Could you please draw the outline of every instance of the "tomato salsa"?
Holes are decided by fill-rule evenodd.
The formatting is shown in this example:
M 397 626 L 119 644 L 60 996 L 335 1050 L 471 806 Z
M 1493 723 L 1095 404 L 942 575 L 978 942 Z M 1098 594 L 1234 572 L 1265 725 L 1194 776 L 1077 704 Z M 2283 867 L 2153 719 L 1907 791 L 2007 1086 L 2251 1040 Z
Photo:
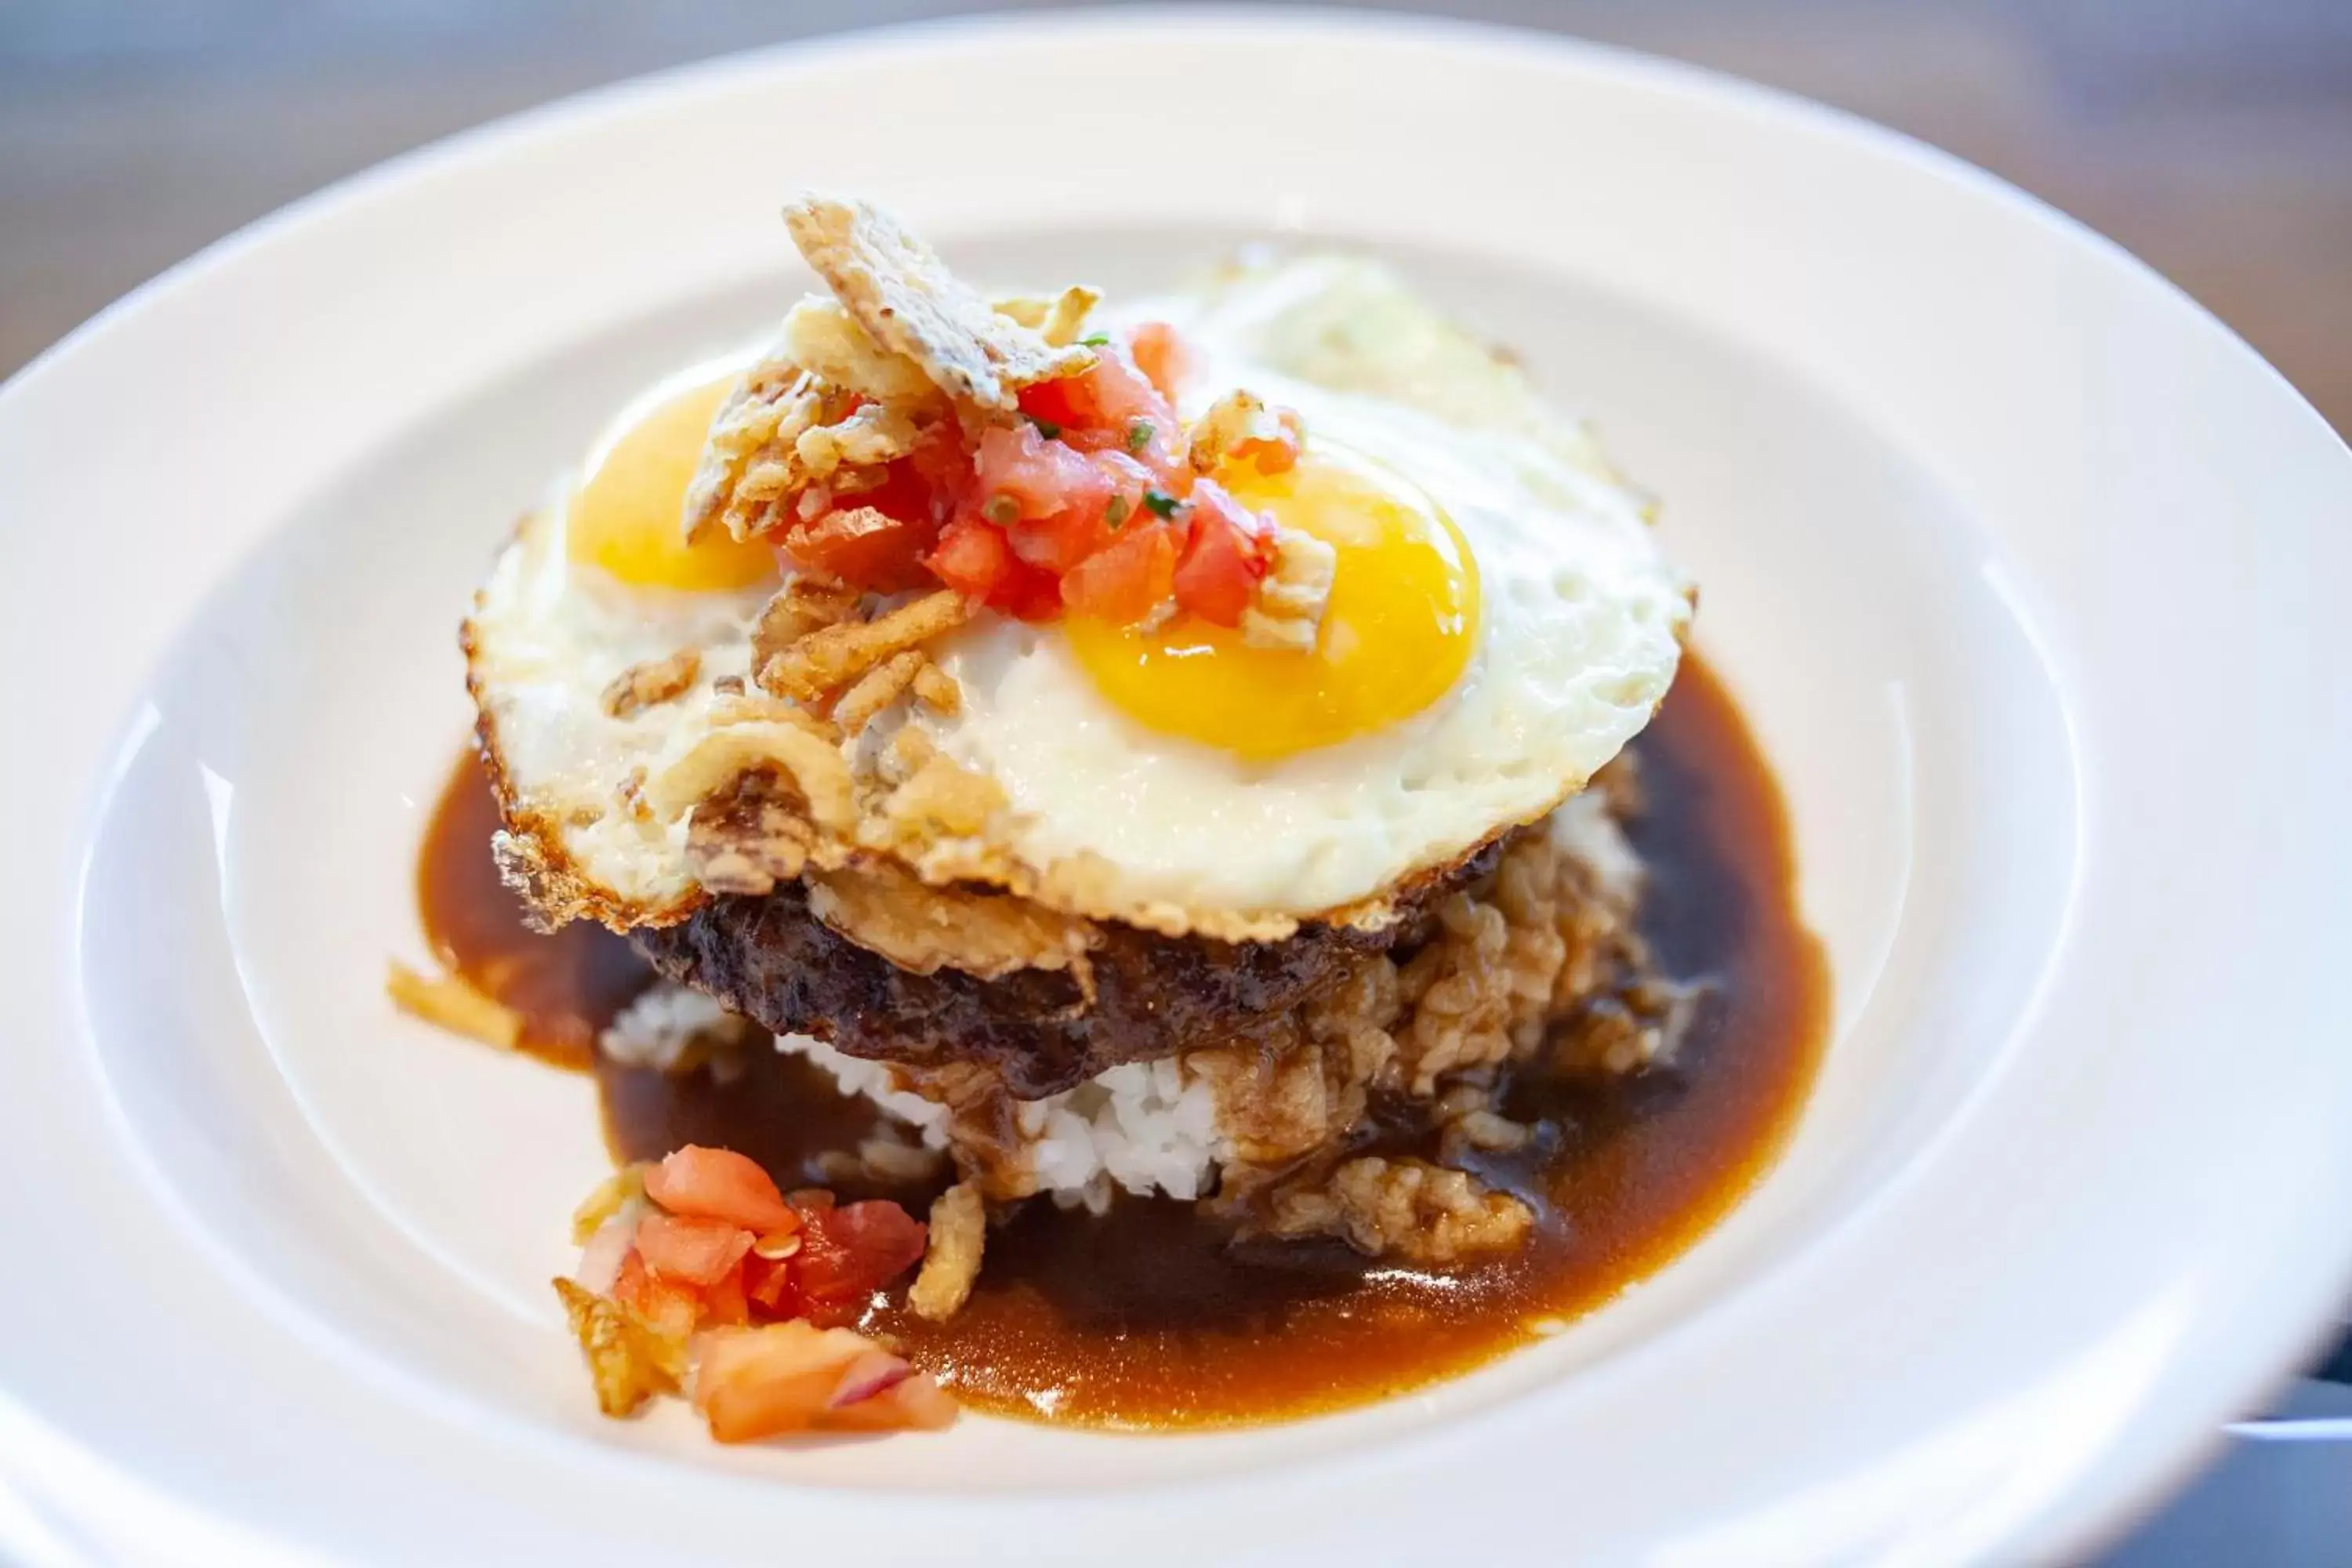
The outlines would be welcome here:
M 1120 338 L 1099 332 L 1081 341 L 1096 353 L 1090 369 L 1019 391 L 1020 421 L 971 434 L 949 420 L 929 430 L 912 452 L 887 464 L 873 487 L 831 497 L 826 510 L 786 531 L 778 546 L 796 569 L 886 594 L 941 583 L 1013 616 L 1041 622 L 1071 613 L 1132 626 L 1171 603 L 1177 612 L 1222 626 L 1237 626 L 1274 558 L 1272 521 L 1246 508 L 1200 466 L 1239 461 L 1270 475 L 1295 464 L 1301 437 L 1297 417 L 1278 411 L 1196 462 L 1171 395 L 1186 354 L 1171 328 L 1148 322 Z

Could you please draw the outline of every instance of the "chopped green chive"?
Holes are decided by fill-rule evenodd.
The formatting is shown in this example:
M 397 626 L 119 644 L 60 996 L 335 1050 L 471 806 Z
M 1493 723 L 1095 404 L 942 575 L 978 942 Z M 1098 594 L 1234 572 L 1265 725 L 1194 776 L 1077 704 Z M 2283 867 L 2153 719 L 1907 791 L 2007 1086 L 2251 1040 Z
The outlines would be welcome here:
M 1130 501 L 1124 494 L 1113 496 L 1107 508 L 1104 520 L 1109 528 L 1117 530 L 1127 521 L 1132 510 Z
M 1150 488 L 1144 492 L 1142 503 L 1146 508 L 1163 519 L 1172 517 L 1181 504 L 1176 498 L 1156 488 Z
M 1032 416 L 1024 415 L 1045 438 L 1051 439 L 1059 437 L 1062 433 L 1062 426 L 1055 422 Z
M 1129 453 L 1139 454 L 1149 446 L 1155 433 L 1155 426 L 1150 420 L 1138 419 L 1131 422 L 1126 434 L 1125 446 Z
M 1081 346 L 1093 347 L 1105 347 L 1112 341 L 1108 332 L 1097 331 L 1087 335 L 1077 340 Z
M 1021 515 L 1020 504 L 1014 497 L 1007 493 L 1000 492 L 992 496 L 984 505 L 983 513 L 987 520 L 1001 526 L 1008 526 L 1018 521 Z

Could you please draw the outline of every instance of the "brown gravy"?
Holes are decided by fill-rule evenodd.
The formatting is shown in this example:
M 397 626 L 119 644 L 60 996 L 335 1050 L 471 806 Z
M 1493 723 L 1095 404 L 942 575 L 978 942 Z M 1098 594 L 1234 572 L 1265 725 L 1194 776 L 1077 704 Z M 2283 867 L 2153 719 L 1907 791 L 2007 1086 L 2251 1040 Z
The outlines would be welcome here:
M 417 875 L 418 902 L 425 937 L 444 967 L 522 1016 L 521 1047 L 559 1066 L 585 1070 L 595 1061 L 595 1039 L 614 1016 L 649 984 L 650 973 L 625 940 L 589 921 L 573 922 L 549 935 L 527 928 L 522 902 L 502 881 L 488 849 L 501 822 L 497 803 L 477 756 L 469 750 L 457 759 L 424 837 Z
M 1005 1414 L 1128 1428 L 1219 1426 L 1290 1417 L 1360 1404 L 1467 1370 L 1601 1303 L 1684 1250 L 1748 1190 L 1792 1128 L 1825 1037 L 1830 986 L 1822 952 L 1797 916 L 1787 823 L 1777 787 L 1724 688 L 1693 658 L 1638 746 L 1648 809 L 1632 835 L 1651 869 L 1643 927 L 1671 972 L 1712 985 L 1675 1065 L 1614 1081 L 1520 1086 L 1509 1110 L 1544 1128 L 1532 1150 L 1478 1173 L 1531 1200 L 1542 1223 L 1518 1255 L 1448 1275 L 1369 1262 L 1337 1242 L 1234 1247 L 1182 1204 L 1123 1199 L 1102 1218 L 1034 1201 L 991 1237 L 981 1282 L 966 1309 L 945 1326 L 885 1309 L 869 1320 L 974 1405 Z M 625 942 L 578 925 L 551 938 L 530 933 L 488 861 L 496 809 L 470 756 L 454 773 L 426 842 L 419 884 L 427 932 L 449 966 L 525 1014 L 527 1041 L 539 1054 L 576 1066 L 592 1058 L 594 1032 L 647 978 Z M 816 1154 L 854 1142 L 869 1114 L 800 1060 L 754 1050 L 743 1073 L 730 1084 L 599 1065 L 609 1139 L 619 1158 L 654 1158 L 688 1141 L 735 1147 L 761 1159 L 787 1188 L 814 1183 Z M 914 1208 L 929 1194 L 896 1194 Z

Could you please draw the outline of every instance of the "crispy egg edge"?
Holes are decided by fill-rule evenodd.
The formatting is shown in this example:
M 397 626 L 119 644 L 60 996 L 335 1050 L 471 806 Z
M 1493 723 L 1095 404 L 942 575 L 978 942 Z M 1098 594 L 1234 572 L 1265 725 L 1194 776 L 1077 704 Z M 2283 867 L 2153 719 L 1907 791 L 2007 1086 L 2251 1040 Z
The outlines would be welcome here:
M 1040 868 L 1016 860 L 1013 875 L 995 874 L 961 856 L 953 874 L 935 875 L 918 860 L 887 851 L 848 847 L 838 869 L 888 863 L 938 887 L 981 883 L 1065 915 L 1122 923 L 1171 937 L 1202 936 L 1234 942 L 1282 942 L 1312 923 L 1376 931 L 1396 919 L 1399 903 L 1474 858 L 1511 833 L 1542 820 L 1591 784 L 1589 775 L 1531 815 L 1500 824 L 1464 848 L 1410 868 L 1370 898 L 1316 911 L 1193 910 L 1166 900 L 1134 900 L 1105 897 L 1087 857 L 1067 858 Z M 587 872 L 562 842 L 562 823 L 551 813 L 530 804 L 506 765 L 496 714 L 485 689 L 477 618 L 485 611 L 486 586 L 478 588 L 457 639 L 467 665 L 467 688 L 476 710 L 475 743 L 503 825 L 492 846 L 502 878 L 524 901 L 535 925 L 550 930 L 587 918 L 617 933 L 680 924 L 717 896 L 697 886 L 677 898 L 655 903 L 617 895 Z M 499 552 L 516 549 L 537 513 L 523 514 Z M 1687 637 L 1687 621 L 1677 632 L 1677 677 Z M 1696 612 L 1696 593 L 1685 587 L 1685 597 Z M 1643 725 L 1654 721 L 1664 693 Z

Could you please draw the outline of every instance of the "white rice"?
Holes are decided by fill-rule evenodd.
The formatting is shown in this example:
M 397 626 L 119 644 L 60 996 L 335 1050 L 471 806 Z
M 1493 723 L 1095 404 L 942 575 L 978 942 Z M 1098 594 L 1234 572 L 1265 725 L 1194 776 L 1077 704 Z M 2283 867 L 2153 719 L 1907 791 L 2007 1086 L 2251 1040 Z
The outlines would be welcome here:
M 1205 1082 L 1188 1082 L 1179 1063 L 1163 1061 L 1115 1068 L 1066 1093 L 1015 1107 L 1018 1129 L 1029 1144 L 1032 1190 L 1097 1210 L 1107 1207 L 1115 1185 L 1141 1195 L 1158 1192 L 1191 1202 L 1209 1188 L 1215 1162 L 1229 1147 L 1217 1134 L 1213 1097 Z M 602 1053 L 623 1065 L 673 1071 L 695 1045 L 722 1044 L 741 1026 L 719 1004 L 702 993 L 665 982 L 649 989 L 618 1015 L 599 1038 Z M 950 1109 L 902 1088 L 889 1065 L 849 1056 L 806 1036 L 779 1036 L 777 1048 L 803 1056 L 834 1079 L 844 1095 L 862 1096 L 919 1134 L 925 1147 L 946 1150 Z
M 1231 1152 L 1217 1129 L 1214 1099 L 1205 1081 L 1189 1081 L 1178 1062 L 1165 1060 L 1117 1067 L 1063 1094 L 1016 1106 L 1018 1130 L 1029 1142 L 1031 1190 L 1100 1212 L 1108 1205 L 1115 1187 L 1140 1195 L 1160 1193 L 1188 1202 L 1208 1190 L 1215 1163 Z M 861 1095 L 919 1131 L 927 1147 L 947 1147 L 949 1108 L 901 1089 L 888 1065 L 850 1057 L 803 1035 L 778 1037 L 778 1048 L 802 1055 L 835 1078 L 845 1094 Z
M 656 984 L 630 1003 L 601 1034 L 598 1047 L 604 1056 L 625 1066 L 676 1070 L 688 1048 L 699 1042 L 740 1036 L 743 1026 L 717 1001 L 703 994 L 675 984 Z
M 1627 903 L 1639 895 L 1644 868 L 1615 816 L 1611 815 L 1604 792 L 1594 788 L 1570 796 L 1549 816 L 1546 826 L 1555 846 L 1584 865 L 1608 896 Z

